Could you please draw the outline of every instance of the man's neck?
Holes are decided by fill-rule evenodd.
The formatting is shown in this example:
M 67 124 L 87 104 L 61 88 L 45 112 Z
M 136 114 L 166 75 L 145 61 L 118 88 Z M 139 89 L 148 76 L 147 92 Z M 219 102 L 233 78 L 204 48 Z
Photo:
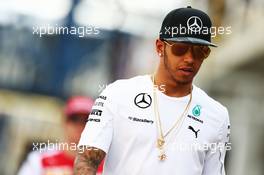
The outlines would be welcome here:
M 165 94 L 172 97 L 182 97 L 187 95 L 190 94 L 192 87 L 192 82 L 188 83 L 177 83 L 170 75 L 166 74 L 162 74 L 158 72 L 155 75 L 154 73 L 155 79 L 155 85 L 160 88 L 159 89 L 160 90 Z M 163 88 L 162 90 L 161 88 L 162 86 Z

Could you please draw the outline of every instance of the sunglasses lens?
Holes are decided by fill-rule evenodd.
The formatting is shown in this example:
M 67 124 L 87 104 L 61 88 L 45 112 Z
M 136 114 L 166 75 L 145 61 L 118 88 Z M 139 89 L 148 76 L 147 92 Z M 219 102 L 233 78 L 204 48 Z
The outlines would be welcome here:
M 188 44 L 180 43 L 175 43 L 172 47 L 172 53 L 176 56 L 181 56 L 185 54 L 186 54 L 189 49 L 189 45 Z
M 199 59 L 204 59 L 208 57 L 211 51 L 209 47 L 207 46 L 194 46 L 193 48 L 194 56 Z
M 193 45 L 182 43 L 175 43 L 171 44 L 167 42 L 164 42 L 169 45 L 170 45 L 172 49 L 172 53 L 176 56 L 182 56 L 187 53 L 190 47 L 192 47 L 192 51 L 194 55 L 193 56 L 198 59 L 204 59 L 208 57 L 211 51 L 209 47 L 207 46 Z

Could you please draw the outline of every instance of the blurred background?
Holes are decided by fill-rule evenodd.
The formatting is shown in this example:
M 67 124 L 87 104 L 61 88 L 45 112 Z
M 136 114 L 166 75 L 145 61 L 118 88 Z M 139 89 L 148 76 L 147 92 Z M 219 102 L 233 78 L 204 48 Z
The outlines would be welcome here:
M 153 72 L 159 60 L 154 48 L 155 40 L 158 36 L 162 20 L 170 10 L 188 5 L 204 10 L 211 16 L 214 26 L 231 26 L 231 34 L 218 35 L 212 40 L 220 46 L 213 49 L 211 55 L 205 62 L 195 82 L 211 96 L 227 106 L 230 113 L 232 150 L 228 152 L 226 159 L 227 174 L 234 175 L 264 175 L 264 99 L 264 57 L 264 0 L 201 0 L 197 1 L 175 0 L 49 0 L 42 1 L 28 0 L 0 0 L 0 156 L 0 175 L 14 175 L 32 146 L 32 141 L 45 141 L 49 139 L 57 139 L 62 137 L 61 124 L 62 106 L 68 97 L 74 95 L 84 95 L 96 97 L 102 88 L 117 79 L 130 77 L 141 74 L 149 74 Z M 52 26 L 76 27 L 89 26 L 91 31 L 86 35 L 49 33 L 41 35 L 34 32 L 37 27 Z

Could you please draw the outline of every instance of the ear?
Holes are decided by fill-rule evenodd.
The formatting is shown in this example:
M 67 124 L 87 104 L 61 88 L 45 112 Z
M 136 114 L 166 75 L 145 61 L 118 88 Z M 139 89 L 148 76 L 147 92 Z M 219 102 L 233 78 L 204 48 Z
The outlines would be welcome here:
M 161 58 L 164 54 L 164 49 L 163 51 L 164 47 L 163 48 L 164 43 L 159 39 L 156 39 L 156 51 Z

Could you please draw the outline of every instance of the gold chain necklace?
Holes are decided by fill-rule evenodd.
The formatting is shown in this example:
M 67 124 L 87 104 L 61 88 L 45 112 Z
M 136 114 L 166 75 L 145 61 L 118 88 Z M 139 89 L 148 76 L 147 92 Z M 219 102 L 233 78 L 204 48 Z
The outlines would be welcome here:
M 153 86 L 154 110 L 154 112 L 157 124 L 158 132 L 157 147 L 158 148 L 160 152 L 159 159 L 160 160 L 162 161 L 166 159 L 167 156 L 166 155 L 164 149 L 165 143 L 165 139 L 171 132 L 173 130 L 176 128 L 178 128 L 179 123 L 183 118 L 186 114 L 190 106 L 192 99 L 192 88 L 190 94 L 190 98 L 186 106 L 184 111 L 180 116 L 178 120 L 176 120 L 176 121 L 172 127 L 164 134 L 163 133 L 162 128 L 159 111 L 157 103 L 157 98 L 155 84 L 155 80 L 154 73 L 152 76 Z

